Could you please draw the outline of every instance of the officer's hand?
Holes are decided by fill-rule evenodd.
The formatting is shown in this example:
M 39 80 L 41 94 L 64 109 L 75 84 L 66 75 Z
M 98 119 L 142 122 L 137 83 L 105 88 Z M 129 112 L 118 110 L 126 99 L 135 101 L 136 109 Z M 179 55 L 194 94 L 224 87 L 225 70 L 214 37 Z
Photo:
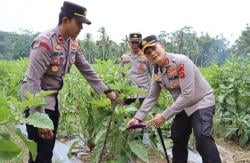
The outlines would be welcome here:
M 112 92 L 106 94 L 107 97 L 112 101 L 116 102 L 118 104 L 122 105 L 125 103 L 120 99 L 118 99 L 118 96 L 116 92 L 112 91 Z
M 110 92 L 106 94 L 107 98 L 108 98 L 112 101 L 113 101 L 117 98 L 117 94 L 113 91 Z
M 40 137 L 44 139 L 52 139 L 54 135 L 53 132 L 54 131 L 50 129 L 38 128 L 38 132 Z
M 129 127 L 135 125 L 139 124 L 139 120 L 134 118 L 130 119 L 132 120 L 129 120 L 128 124 L 127 124 Z
M 146 122 L 146 127 L 154 125 L 152 126 L 154 126 L 158 128 L 159 127 L 165 122 L 165 118 L 160 114 L 156 114 L 150 121 Z

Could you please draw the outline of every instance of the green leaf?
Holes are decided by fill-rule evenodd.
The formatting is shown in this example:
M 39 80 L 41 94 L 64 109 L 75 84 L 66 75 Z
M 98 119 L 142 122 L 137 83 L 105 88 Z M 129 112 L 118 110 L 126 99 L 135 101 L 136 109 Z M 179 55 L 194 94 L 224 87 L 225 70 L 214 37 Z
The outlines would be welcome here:
M 128 106 L 125 106 L 125 111 L 126 113 L 135 112 L 138 110 L 135 106 L 130 105 L 126 105 Z
M 47 102 L 44 97 L 52 94 L 56 92 L 54 91 L 41 91 L 38 93 L 34 95 L 32 94 L 28 91 L 26 93 L 25 91 L 25 96 L 27 99 L 27 100 L 21 103 L 20 106 L 22 109 L 26 109 L 27 107 L 34 106 L 36 107 L 46 105 L 47 103 Z
M 222 104 L 225 97 L 224 95 L 219 95 L 217 98 L 219 103 L 221 104 L 221 102 Z
M 10 135 L 7 133 L 0 133 L 0 139 L 10 140 Z
M 234 133 L 239 129 L 237 128 L 230 128 L 226 131 L 225 136 L 225 138 L 231 138 Z
M 130 148 L 133 153 L 137 155 L 140 159 L 148 163 L 149 163 L 148 153 L 147 150 L 141 142 L 137 141 L 129 141 L 128 143 Z
M 9 140 L 0 139 L 0 161 L 4 161 L 9 160 L 17 156 L 21 151 L 21 149 L 15 144 L 11 141 Z
M 102 143 L 102 141 L 104 138 L 106 133 L 106 129 L 101 129 L 103 130 L 99 131 L 94 140 L 95 145 L 96 144 L 99 144 L 101 141 Z
M 37 144 L 32 140 L 27 139 L 23 134 L 20 129 L 16 129 L 16 131 L 15 131 L 17 135 L 21 138 L 24 143 L 28 148 L 31 153 L 32 153 L 32 157 L 35 158 L 36 158 L 37 154 Z
M 105 107 L 111 104 L 110 103 L 110 102 L 107 98 L 97 99 L 94 98 L 92 99 L 88 102 L 98 108 L 99 107 Z
M 10 110 L 10 108 L 7 102 L 7 99 L 4 97 L 0 97 L 0 122 L 5 121 L 9 121 L 7 120 L 13 119 L 13 115 Z
M 48 115 L 44 113 L 40 113 L 36 112 L 35 113 L 31 113 L 29 116 L 29 117 L 21 119 L 22 122 L 23 120 L 23 123 L 26 123 L 30 125 L 33 125 L 34 127 L 41 128 L 54 129 L 54 126 L 52 121 L 48 116 Z
M 77 145 L 78 141 L 74 141 L 70 147 L 70 149 L 69 149 L 67 154 L 68 158 L 71 158 L 72 156 L 71 152 L 73 148 Z
M 110 161 L 110 163 L 128 163 L 128 160 L 126 156 L 122 156 L 121 155 L 117 156 L 118 157 L 114 160 Z
M 249 137 L 248 139 L 248 136 L 246 132 L 242 132 L 244 133 L 240 136 L 239 142 L 240 146 L 244 146 L 248 141 Z

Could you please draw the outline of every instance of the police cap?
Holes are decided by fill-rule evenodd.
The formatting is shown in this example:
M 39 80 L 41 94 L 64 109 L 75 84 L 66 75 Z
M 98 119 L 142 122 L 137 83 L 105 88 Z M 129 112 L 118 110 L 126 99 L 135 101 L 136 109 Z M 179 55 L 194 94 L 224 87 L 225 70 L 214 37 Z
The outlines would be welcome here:
M 90 22 L 86 17 L 87 9 L 84 7 L 74 3 L 68 1 L 64 1 L 62 8 L 61 6 L 61 11 L 71 16 L 74 16 L 79 22 L 84 23 L 89 25 L 91 24 L 91 20 Z
M 155 35 L 152 35 L 148 36 L 143 39 L 142 40 L 142 41 L 139 47 L 140 47 L 140 48 L 144 53 L 146 49 L 146 48 L 155 46 L 157 42 L 159 42 L 156 36 Z
M 129 39 L 132 40 L 141 40 L 142 38 L 142 34 L 138 33 L 130 33 L 129 35 Z

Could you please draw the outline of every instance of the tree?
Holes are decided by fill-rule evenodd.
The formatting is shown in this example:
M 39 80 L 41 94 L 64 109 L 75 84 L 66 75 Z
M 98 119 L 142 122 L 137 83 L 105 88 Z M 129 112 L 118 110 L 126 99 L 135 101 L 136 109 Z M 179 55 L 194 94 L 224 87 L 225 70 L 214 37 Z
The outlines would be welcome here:
M 246 54 L 250 53 L 250 28 L 248 24 L 247 25 L 245 29 L 245 30 L 242 31 L 240 36 L 236 41 L 234 46 L 233 47 L 233 51 L 237 53 L 238 54 L 242 55 L 246 55 Z

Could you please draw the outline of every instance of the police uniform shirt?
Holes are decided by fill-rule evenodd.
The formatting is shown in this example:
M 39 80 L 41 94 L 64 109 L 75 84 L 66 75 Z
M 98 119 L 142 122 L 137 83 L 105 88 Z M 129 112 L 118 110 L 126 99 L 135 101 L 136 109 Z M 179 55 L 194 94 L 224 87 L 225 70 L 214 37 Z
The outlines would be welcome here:
M 135 83 L 138 87 L 139 88 L 145 91 L 145 93 L 147 93 L 148 90 L 150 85 L 150 81 L 151 77 L 150 78 L 151 73 L 151 69 L 150 64 L 147 59 L 143 54 L 135 54 L 130 53 L 122 55 L 122 65 L 125 66 L 129 65 L 129 66 L 130 66 L 128 71 L 129 77 L 130 80 Z M 146 94 L 144 94 L 140 94 L 136 97 L 141 98 L 145 98 Z M 128 64 L 132 64 L 130 65 Z
M 58 91 L 62 88 L 63 84 L 63 80 L 66 73 L 68 73 L 73 63 L 75 65 L 93 88 L 99 93 L 103 92 L 108 89 L 106 85 L 97 76 L 85 58 L 79 46 L 76 41 L 70 38 L 66 40 L 62 37 L 61 32 L 58 25 L 57 27 L 53 29 L 43 33 L 36 37 L 32 44 L 30 52 L 29 61 L 29 66 L 24 79 L 21 92 L 22 94 L 22 99 L 25 100 L 24 94 L 27 90 L 34 94 L 42 90 L 53 90 Z M 48 102 L 48 106 L 44 107 L 47 109 L 54 110 L 55 105 L 56 101 L 55 97 L 53 95 L 45 97 Z
M 215 101 L 213 91 L 209 84 L 200 72 L 196 65 L 186 56 L 179 54 L 174 54 L 168 53 L 167 56 L 168 58 L 165 65 L 160 73 L 160 80 L 154 80 L 149 92 L 149 94 L 144 101 L 141 107 L 134 117 L 142 121 L 144 117 L 151 110 L 160 94 L 161 89 L 164 88 L 168 89 L 174 100 L 173 104 L 162 113 L 162 116 L 167 120 L 169 119 L 183 110 L 187 113 L 188 116 L 192 115 L 195 111 L 209 107 L 215 105 Z

